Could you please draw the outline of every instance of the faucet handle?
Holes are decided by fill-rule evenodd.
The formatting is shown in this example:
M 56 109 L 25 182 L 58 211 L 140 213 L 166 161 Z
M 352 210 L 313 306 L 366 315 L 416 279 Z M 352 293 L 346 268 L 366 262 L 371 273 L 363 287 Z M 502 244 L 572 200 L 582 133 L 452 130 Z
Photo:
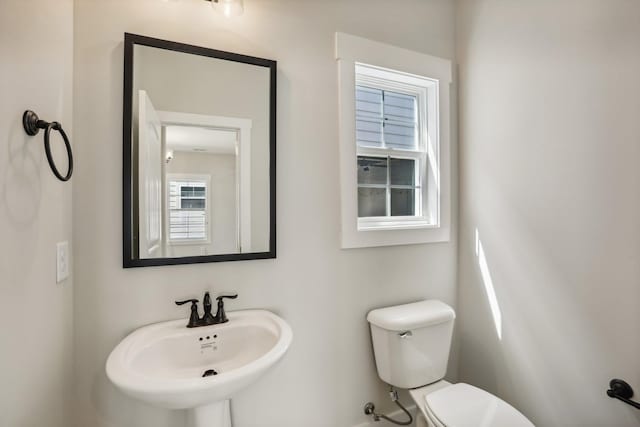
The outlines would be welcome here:
M 183 305 L 187 303 L 191 303 L 191 311 L 189 321 L 186 328 L 192 328 L 200 325 L 200 319 L 198 313 L 198 305 L 197 305 L 199 301 L 196 299 L 189 299 L 182 301 L 175 301 L 175 304 L 179 306 Z
M 196 304 L 200 301 L 197 299 L 186 299 L 188 300 L 180 301 L 175 301 L 175 304 L 179 306 L 186 304 L 187 303 Z
M 214 318 L 214 323 L 227 323 L 228 319 L 225 312 L 224 305 L 224 298 L 232 299 L 236 299 L 238 296 L 237 292 L 236 294 L 224 294 L 216 297 L 217 303 L 217 312 Z
M 216 297 L 216 300 L 221 301 L 225 298 L 231 299 L 235 299 L 239 296 L 238 295 L 237 293 L 233 294 L 223 294 Z

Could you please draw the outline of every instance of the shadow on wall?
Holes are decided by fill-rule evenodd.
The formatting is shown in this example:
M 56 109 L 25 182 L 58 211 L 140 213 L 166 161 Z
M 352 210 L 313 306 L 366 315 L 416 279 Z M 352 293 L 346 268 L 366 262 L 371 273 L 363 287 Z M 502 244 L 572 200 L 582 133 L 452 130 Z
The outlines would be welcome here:
M 2 188 L 2 204 L 8 220 L 17 228 L 23 229 L 34 223 L 38 215 L 42 188 L 40 180 L 41 165 L 44 155 L 42 146 L 26 134 L 22 126 L 22 116 L 21 111 L 12 121 L 8 131 L 6 144 L 8 164 L 5 170 Z
M 38 223 L 43 220 L 39 218 L 43 192 L 41 175 L 43 168 L 44 150 L 40 140 L 32 140 L 24 131 L 22 127 L 22 111 L 15 114 L 8 127 L 4 146 L 6 151 L 6 162 L 1 162 L 4 170 L 0 176 L 2 180 L 0 187 L 0 219 L 4 224 L 4 233 L 2 237 L 5 242 L 10 242 L 12 252 L 18 254 L 35 254 L 38 248 L 41 230 Z M 25 273 L 36 260 L 32 257 L 23 255 L 18 263 L 15 257 L 3 257 L 0 261 L 0 270 L 7 285 L 11 287 L 21 286 L 26 279 Z M 4 156 L 0 156 L 0 160 L 4 160 Z

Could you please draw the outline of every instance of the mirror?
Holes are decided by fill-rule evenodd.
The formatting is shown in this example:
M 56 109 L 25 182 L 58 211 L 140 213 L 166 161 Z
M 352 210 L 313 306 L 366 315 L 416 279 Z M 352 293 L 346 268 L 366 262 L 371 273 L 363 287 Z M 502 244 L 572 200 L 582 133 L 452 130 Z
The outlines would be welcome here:
M 270 258 L 275 258 L 275 110 L 276 62 L 268 60 L 125 33 L 125 48 L 123 208 L 124 267 L 133 267 Z

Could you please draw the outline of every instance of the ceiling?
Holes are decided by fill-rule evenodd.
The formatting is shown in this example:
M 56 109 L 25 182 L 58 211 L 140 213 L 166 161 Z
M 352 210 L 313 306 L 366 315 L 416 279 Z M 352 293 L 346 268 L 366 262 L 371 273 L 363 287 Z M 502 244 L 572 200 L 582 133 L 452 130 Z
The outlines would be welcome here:
M 167 150 L 192 152 L 203 152 L 211 154 L 235 154 L 237 135 L 236 130 L 219 129 L 191 126 L 170 125 L 165 127 L 166 146 Z

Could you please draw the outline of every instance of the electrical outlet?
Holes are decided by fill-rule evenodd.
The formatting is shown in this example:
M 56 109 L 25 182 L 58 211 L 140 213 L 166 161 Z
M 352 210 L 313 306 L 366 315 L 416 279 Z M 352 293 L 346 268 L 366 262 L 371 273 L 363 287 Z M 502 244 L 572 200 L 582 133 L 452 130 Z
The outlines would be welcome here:
M 68 278 L 69 274 L 69 258 L 68 241 L 57 243 L 56 248 L 57 246 L 56 279 L 57 283 L 61 282 Z

